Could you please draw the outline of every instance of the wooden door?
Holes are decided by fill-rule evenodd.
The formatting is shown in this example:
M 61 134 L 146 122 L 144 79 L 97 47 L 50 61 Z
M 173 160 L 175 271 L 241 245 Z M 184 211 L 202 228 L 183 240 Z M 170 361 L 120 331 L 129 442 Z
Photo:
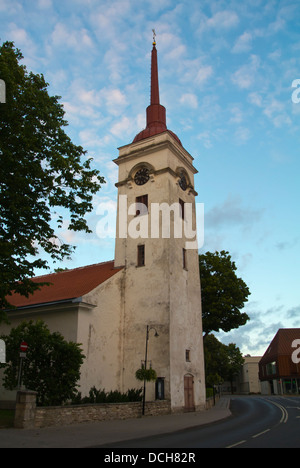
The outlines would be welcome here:
M 184 378 L 184 388 L 185 406 L 185 410 L 186 412 L 190 412 L 195 411 L 194 396 L 194 380 L 192 375 L 185 375 Z

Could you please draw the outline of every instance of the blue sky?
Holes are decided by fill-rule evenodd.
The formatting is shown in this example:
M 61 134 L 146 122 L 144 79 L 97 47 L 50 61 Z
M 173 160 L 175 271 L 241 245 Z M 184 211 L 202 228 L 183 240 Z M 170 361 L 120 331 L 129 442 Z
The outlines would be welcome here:
M 145 127 L 145 110 L 149 102 L 150 72 L 150 55 L 152 44 L 152 28 L 156 28 L 161 102 L 167 109 L 167 124 L 180 138 L 184 147 L 195 157 L 197 202 L 205 204 L 205 242 L 201 251 L 229 250 L 237 265 L 239 274 L 247 283 L 252 293 L 246 309 L 251 319 L 247 325 L 229 333 L 217 335 L 224 343 L 235 342 L 244 353 L 263 354 L 278 328 L 300 327 L 299 260 L 300 238 L 299 204 L 300 144 L 300 103 L 292 102 L 293 81 L 300 78 L 300 5 L 298 0 L 244 0 L 213 1 L 185 0 L 109 0 L 0 0 L 0 41 L 11 40 L 22 50 L 26 67 L 36 73 L 43 73 L 49 85 L 49 93 L 61 96 L 69 125 L 67 131 L 73 141 L 86 149 L 108 182 L 95 198 L 95 211 L 88 217 L 93 233 L 89 236 L 62 230 L 58 236 L 78 246 L 73 259 L 59 266 L 75 267 L 107 260 L 114 258 L 114 240 L 98 238 L 96 229 L 99 218 L 98 204 L 106 203 L 115 208 L 116 202 L 117 166 L 111 161 L 118 156 L 117 148 L 131 142 L 136 134 Z

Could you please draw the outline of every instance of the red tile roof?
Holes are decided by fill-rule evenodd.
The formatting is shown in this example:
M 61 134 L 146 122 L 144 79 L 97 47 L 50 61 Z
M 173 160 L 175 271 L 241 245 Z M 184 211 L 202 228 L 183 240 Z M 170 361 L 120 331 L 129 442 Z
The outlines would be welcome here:
M 279 329 L 261 360 L 260 363 L 263 364 L 268 363 L 274 360 L 279 356 L 290 356 L 294 350 L 292 347 L 293 340 L 300 339 L 300 328 L 292 328 L 288 329 Z
M 87 266 L 33 278 L 33 282 L 49 282 L 51 285 L 43 287 L 27 298 L 18 294 L 14 294 L 7 297 L 8 302 L 17 307 L 25 307 L 77 298 L 81 297 L 107 280 L 123 268 L 114 268 L 114 261 L 101 263 Z

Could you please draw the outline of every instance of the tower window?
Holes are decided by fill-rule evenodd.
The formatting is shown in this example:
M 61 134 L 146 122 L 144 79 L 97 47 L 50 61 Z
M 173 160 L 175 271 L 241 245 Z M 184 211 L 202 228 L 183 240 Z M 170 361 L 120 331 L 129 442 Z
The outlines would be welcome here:
M 138 246 L 137 257 L 137 265 L 138 267 L 145 266 L 145 245 L 140 245 Z
M 136 197 L 136 216 L 148 214 L 148 196 L 147 194 L 142 196 Z
M 185 202 L 181 199 L 179 199 L 179 203 L 181 208 L 181 217 L 184 221 L 185 212 L 184 208 Z
M 183 247 L 182 252 L 183 268 L 187 270 L 187 253 L 186 248 L 185 250 Z
M 185 353 L 186 358 L 186 362 L 190 362 L 191 360 L 190 350 L 188 348 Z
M 156 400 L 164 400 L 165 398 L 165 378 L 163 377 L 158 377 L 158 378 L 156 381 Z

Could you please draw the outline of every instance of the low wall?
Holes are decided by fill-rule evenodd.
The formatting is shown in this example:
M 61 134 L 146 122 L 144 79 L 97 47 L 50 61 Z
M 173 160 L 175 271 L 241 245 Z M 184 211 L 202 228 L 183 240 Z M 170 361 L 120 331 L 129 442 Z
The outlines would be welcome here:
M 219 400 L 220 399 L 220 395 L 218 394 L 216 394 L 215 397 L 210 397 L 206 399 L 206 410 L 208 410 L 212 408 Z
M 141 417 L 142 407 L 141 401 L 136 403 L 121 403 L 81 405 L 56 407 L 37 407 L 35 417 L 35 427 L 40 428 L 52 426 L 56 426 L 67 425 L 86 422 L 136 418 Z M 166 414 L 170 413 L 170 401 L 158 401 L 156 402 L 146 402 L 145 415 L 150 416 Z
M 94 404 L 76 405 L 52 407 L 36 407 L 35 403 L 36 397 L 35 392 L 22 391 L 18 393 L 15 422 L 15 427 L 20 428 L 40 428 L 61 426 L 94 421 L 102 421 L 126 419 L 130 419 L 142 417 L 142 402 L 126 403 L 116 403 Z M 171 413 L 171 408 L 170 401 L 164 400 L 162 401 L 146 402 L 145 409 L 145 416 L 155 416 L 169 414 Z M 206 405 L 206 409 L 210 409 L 214 403 L 213 398 L 207 400 Z M 216 396 L 216 402 L 219 397 Z
M 24 429 L 30 429 L 35 427 L 36 403 L 36 399 L 37 393 L 29 391 L 18 391 L 17 393 L 15 413 L 14 426 L 15 428 Z
M 35 407 L 35 396 L 34 392 L 19 392 L 17 399 L 17 408 L 15 420 L 15 428 L 41 428 L 74 424 L 95 421 L 101 421 L 136 418 L 141 417 L 142 413 L 142 402 L 127 403 L 93 404 L 68 406 L 50 407 Z M 170 401 L 165 401 L 146 402 L 145 411 L 145 416 L 154 416 L 168 414 L 171 412 Z

